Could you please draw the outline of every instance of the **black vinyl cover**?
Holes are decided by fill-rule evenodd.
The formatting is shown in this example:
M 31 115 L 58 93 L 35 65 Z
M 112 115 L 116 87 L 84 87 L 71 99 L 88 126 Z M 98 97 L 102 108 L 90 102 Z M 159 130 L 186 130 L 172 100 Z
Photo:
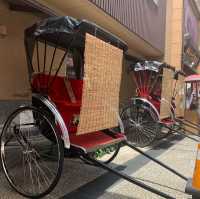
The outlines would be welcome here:
M 159 72 L 161 67 L 163 64 L 163 63 L 156 61 L 141 61 L 143 62 L 139 62 L 130 66 L 131 68 L 131 70 L 137 71 L 150 70 L 155 72 Z
M 124 50 L 127 50 L 127 46 L 124 42 L 114 35 L 93 23 L 89 22 L 86 20 L 78 20 L 74 18 L 67 16 L 63 16 L 65 17 L 54 17 L 48 18 L 39 22 L 35 24 L 31 27 L 25 30 L 25 39 L 29 40 L 30 42 L 30 38 L 35 39 L 37 39 L 41 41 L 46 41 L 51 44 L 59 46 L 63 48 L 68 48 L 70 44 L 70 47 L 84 47 L 85 37 L 85 33 L 89 33 L 107 42 L 108 42 L 117 47 Z
M 168 68 L 174 71 L 175 71 L 175 68 L 165 63 L 160 62 L 156 61 L 140 61 L 142 62 L 138 62 L 130 65 L 130 70 L 135 71 L 141 71 L 148 70 L 156 72 L 160 72 L 162 68 Z

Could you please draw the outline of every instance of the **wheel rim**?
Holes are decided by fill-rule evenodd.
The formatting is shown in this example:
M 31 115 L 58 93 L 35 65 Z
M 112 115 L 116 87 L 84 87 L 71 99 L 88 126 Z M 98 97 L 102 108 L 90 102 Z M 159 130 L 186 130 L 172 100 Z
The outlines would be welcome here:
M 158 126 L 159 126 L 157 122 L 158 120 L 156 114 L 148 107 L 142 104 L 130 104 L 123 109 L 121 116 L 124 125 L 125 135 L 127 136 L 127 140 L 129 141 L 136 146 L 142 147 L 147 146 L 152 143 L 155 139 L 157 135 L 158 131 Z
M 47 118 L 41 112 L 36 109 L 32 108 L 22 108 L 17 111 L 9 117 L 3 129 L 1 137 L 1 158 L 4 171 L 9 182 L 14 189 L 23 195 L 31 197 L 38 197 L 44 195 L 52 189 L 56 185 L 61 168 L 60 164 L 62 159 L 61 148 L 55 129 Z M 56 141 L 52 142 L 44 136 L 44 132 L 40 132 L 40 125 L 41 121 L 47 123 L 52 130 L 52 137 L 53 135 Z M 34 114 L 40 116 L 40 121 L 35 117 L 33 117 Z

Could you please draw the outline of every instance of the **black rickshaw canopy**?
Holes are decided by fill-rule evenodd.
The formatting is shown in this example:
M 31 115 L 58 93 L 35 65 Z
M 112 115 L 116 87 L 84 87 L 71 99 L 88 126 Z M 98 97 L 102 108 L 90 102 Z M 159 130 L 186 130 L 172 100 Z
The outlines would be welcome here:
M 157 72 L 157 73 L 160 72 L 161 69 L 165 67 L 166 68 L 168 68 L 174 71 L 175 71 L 175 68 L 163 62 L 156 61 L 152 60 L 148 61 L 144 60 L 146 61 L 141 61 L 130 65 L 130 70 L 135 71 L 145 71 L 145 70 Z
M 31 75 L 33 72 L 33 57 L 35 46 L 38 52 L 38 42 L 41 42 L 45 44 L 44 53 L 44 58 L 46 58 L 46 46 L 48 45 L 53 47 L 56 49 L 61 49 L 65 51 L 65 54 L 60 62 L 62 63 L 68 52 L 72 50 L 77 50 L 83 57 L 85 45 L 85 40 L 86 32 L 112 45 L 125 51 L 128 49 L 126 43 L 119 38 L 108 31 L 93 23 L 86 20 L 79 20 L 72 17 L 66 16 L 62 16 L 60 17 L 53 17 L 45 19 L 35 24 L 29 28 L 25 29 L 25 40 L 24 38 L 26 52 L 28 69 L 29 73 L 29 79 L 31 79 Z M 45 63 L 44 66 L 45 68 Z
M 41 21 L 35 24 L 31 27 L 25 30 L 25 39 L 32 39 L 33 40 L 37 39 L 41 41 L 47 41 L 49 45 L 50 44 L 54 46 L 56 45 L 63 48 L 69 48 L 69 44 L 72 47 L 83 47 L 84 45 L 84 39 L 85 33 L 89 33 L 121 49 L 126 50 L 127 50 L 127 45 L 122 40 L 115 36 L 111 33 L 104 29 L 94 23 L 90 22 L 86 20 L 79 20 L 72 17 L 67 16 L 63 16 L 61 17 L 52 17 Z M 31 42 L 30 40 L 28 41 Z

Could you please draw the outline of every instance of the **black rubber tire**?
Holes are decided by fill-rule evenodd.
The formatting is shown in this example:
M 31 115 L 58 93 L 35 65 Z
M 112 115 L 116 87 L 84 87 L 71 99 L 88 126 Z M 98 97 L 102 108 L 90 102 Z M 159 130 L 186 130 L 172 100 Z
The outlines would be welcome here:
M 1 147 L 3 142 L 3 137 L 9 127 L 10 124 L 15 117 L 21 112 L 28 110 L 36 111 L 38 114 L 43 115 L 44 119 L 50 124 L 54 132 L 55 138 L 57 141 L 59 158 L 58 156 L 58 166 L 57 171 L 55 177 L 50 185 L 44 192 L 40 193 L 36 193 L 32 195 L 29 194 L 21 191 L 13 182 L 12 177 L 9 176 L 9 172 L 5 160 L 4 152 L 2 150 L 2 146 L 1 149 L 1 162 L 3 167 L 4 173 L 9 183 L 15 191 L 24 196 L 30 198 L 41 198 L 48 194 L 54 189 L 58 182 L 61 176 L 63 167 L 64 155 L 64 146 L 63 142 L 61 138 L 57 132 L 57 129 L 54 123 L 50 123 L 52 122 L 51 119 L 48 118 L 48 115 L 44 115 L 44 113 L 40 110 L 37 108 L 30 106 L 26 106 L 28 107 L 21 107 L 16 110 L 11 114 L 10 115 L 5 123 L 1 134 L 0 139 Z

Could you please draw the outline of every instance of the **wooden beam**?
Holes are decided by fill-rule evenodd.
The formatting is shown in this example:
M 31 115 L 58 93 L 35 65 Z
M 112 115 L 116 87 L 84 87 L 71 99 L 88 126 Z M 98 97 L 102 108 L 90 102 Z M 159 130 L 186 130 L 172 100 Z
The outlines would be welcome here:
M 16 11 L 29 12 L 38 12 L 36 13 L 41 12 L 39 10 L 34 8 L 27 5 L 21 5 L 10 3 L 9 2 L 9 6 L 10 10 Z
M 41 14 L 41 13 L 44 14 L 44 12 L 43 12 L 38 8 L 31 6 L 30 4 L 23 0 L 7 0 L 7 1 L 9 5 L 10 10 L 17 11 L 25 12 L 29 12 Z

